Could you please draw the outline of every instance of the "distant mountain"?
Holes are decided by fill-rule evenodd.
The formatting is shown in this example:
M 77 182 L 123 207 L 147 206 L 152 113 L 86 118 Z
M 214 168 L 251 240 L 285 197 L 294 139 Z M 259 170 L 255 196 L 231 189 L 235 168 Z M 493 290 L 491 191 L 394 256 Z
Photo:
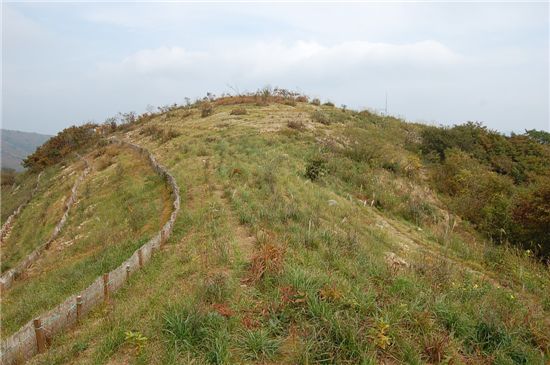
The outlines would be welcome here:
M 52 136 L 41 134 L 1 129 L 1 139 L 0 137 L 1 145 L 1 166 L 3 167 L 15 169 L 19 171 L 23 170 L 23 166 L 21 164 L 22 160 L 35 151 L 37 147 L 41 145 Z

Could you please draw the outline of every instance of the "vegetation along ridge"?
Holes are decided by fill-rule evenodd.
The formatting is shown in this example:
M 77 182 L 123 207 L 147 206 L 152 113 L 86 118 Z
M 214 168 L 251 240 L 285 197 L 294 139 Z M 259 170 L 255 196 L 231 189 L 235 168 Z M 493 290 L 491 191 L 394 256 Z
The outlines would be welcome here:
M 169 105 L 138 115 L 130 111 L 100 123 L 69 127 L 47 141 L 23 162 L 27 170 L 2 184 L 3 223 L 27 198 L 32 197 L 16 218 L 1 250 L 29 254 L 37 240 L 46 237 L 63 212 L 63 198 L 85 168 L 77 153 L 90 162 L 90 173 L 82 182 L 65 226 L 49 247 L 2 296 L 2 339 L 13 338 L 2 345 L 2 357 L 38 364 L 547 364 L 550 356 L 550 134 L 534 130 L 507 136 L 473 122 L 447 127 L 423 125 L 366 110 L 357 111 L 286 90 L 266 88 L 249 94 L 209 96 L 183 105 Z M 53 312 L 67 316 L 62 332 L 48 319 Z M 45 332 L 42 346 L 32 320 L 41 319 Z M 81 294 L 83 312 L 78 312 L 77 295 L 89 291 L 94 295 Z M 63 176 L 68 184 L 57 184 Z

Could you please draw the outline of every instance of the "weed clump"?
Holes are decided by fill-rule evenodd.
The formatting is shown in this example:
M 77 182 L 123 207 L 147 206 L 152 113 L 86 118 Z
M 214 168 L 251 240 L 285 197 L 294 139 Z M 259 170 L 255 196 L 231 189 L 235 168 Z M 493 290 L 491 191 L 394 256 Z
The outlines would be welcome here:
M 184 351 L 195 354 L 202 354 L 208 363 L 217 364 L 227 363 L 229 356 L 229 342 L 230 338 L 227 319 L 215 311 L 204 313 L 198 308 L 171 308 L 165 313 L 163 330 L 175 345 L 177 351 Z
M 328 115 L 322 111 L 318 110 L 311 114 L 311 119 L 315 122 L 325 125 L 330 125 L 331 123 L 331 121 Z
M 166 130 L 158 127 L 154 125 L 143 128 L 139 134 L 149 136 L 156 140 L 160 140 L 162 144 L 168 141 L 181 135 L 182 134 L 170 128 Z
M 213 114 L 213 107 L 212 103 L 208 101 L 205 101 L 200 104 L 201 117 L 204 118 L 209 116 Z
M 261 360 L 268 360 L 273 358 L 277 351 L 280 343 L 278 340 L 271 338 L 269 332 L 263 329 L 259 329 L 255 330 L 246 330 L 241 336 L 240 341 L 240 345 L 243 349 L 245 353 L 245 358 L 256 361 Z
M 210 275 L 206 277 L 203 283 L 203 296 L 206 302 L 213 303 L 218 303 L 222 302 L 229 296 L 230 290 L 228 283 L 228 275 L 222 272 L 218 272 Z
M 247 109 L 243 107 L 233 109 L 230 113 L 230 115 L 244 115 L 248 114 Z
M 288 120 L 287 125 L 289 128 L 301 131 L 305 129 L 305 126 L 303 122 L 299 121 L 296 121 L 292 120 L 294 121 L 289 121 Z
M 272 91 L 270 87 L 266 87 L 261 90 L 258 91 L 256 95 L 257 103 L 258 106 L 267 106 L 269 103 L 270 98 L 272 95 Z

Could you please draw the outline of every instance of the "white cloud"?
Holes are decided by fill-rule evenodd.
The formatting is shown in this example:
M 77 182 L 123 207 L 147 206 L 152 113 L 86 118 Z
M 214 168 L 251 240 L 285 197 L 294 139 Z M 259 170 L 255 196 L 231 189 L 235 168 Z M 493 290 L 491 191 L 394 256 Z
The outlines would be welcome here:
M 160 74 L 173 75 L 173 73 L 191 68 L 207 60 L 209 54 L 201 52 L 188 51 L 180 47 L 162 47 L 155 49 L 147 49 L 141 50 L 129 56 L 117 65 L 104 65 L 108 69 L 114 66 L 115 69 L 120 68 L 134 71 L 140 74 Z
M 75 4 L 5 4 L 3 18 L 3 123 L 11 127 L 52 133 L 68 124 L 93 119 L 100 121 L 118 111 L 141 110 L 147 104 L 158 105 L 183 101 L 184 96 L 201 97 L 208 91 L 216 93 L 228 91 L 227 84 L 251 91 L 268 84 L 303 91 L 307 94 L 358 108 L 383 106 L 385 91 L 389 94 L 390 112 L 402 115 L 411 120 L 434 120 L 444 123 L 479 120 L 503 131 L 531 128 L 550 128 L 548 114 L 548 4 L 398 3 L 314 4 L 294 3 L 278 4 L 148 3 L 127 4 L 97 3 Z
M 17 51 L 26 49 L 30 47 L 36 47 L 50 41 L 52 36 L 49 31 L 32 20 L 11 7 L 5 4 L 2 9 L 2 29 L 4 33 L 2 37 L 3 43 L 3 50 Z
M 330 46 L 323 45 L 316 42 L 298 41 L 288 45 L 280 41 L 272 42 L 262 42 L 224 49 L 213 49 L 208 52 L 187 50 L 176 46 L 141 50 L 114 64 L 104 64 L 100 66 L 100 72 L 128 72 L 147 75 L 170 75 L 177 78 L 179 73 L 186 74 L 190 71 L 206 73 L 228 72 L 248 78 L 264 78 L 296 71 L 302 72 L 304 76 L 311 74 L 337 74 L 349 68 L 366 67 L 401 67 L 416 68 L 451 67 L 465 61 L 464 57 L 438 42 L 432 40 L 407 44 L 372 43 L 363 41 L 345 42 Z

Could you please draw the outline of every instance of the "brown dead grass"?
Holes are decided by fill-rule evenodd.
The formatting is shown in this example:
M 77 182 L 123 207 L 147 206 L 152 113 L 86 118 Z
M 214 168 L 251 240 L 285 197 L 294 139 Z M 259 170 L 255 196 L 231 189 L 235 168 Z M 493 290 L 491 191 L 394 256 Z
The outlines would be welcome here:
M 285 250 L 282 246 L 272 243 L 268 243 L 258 248 L 252 258 L 248 276 L 243 281 L 247 283 L 255 283 L 261 280 L 266 274 L 275 275 L 280 273 L 283 268 Z

